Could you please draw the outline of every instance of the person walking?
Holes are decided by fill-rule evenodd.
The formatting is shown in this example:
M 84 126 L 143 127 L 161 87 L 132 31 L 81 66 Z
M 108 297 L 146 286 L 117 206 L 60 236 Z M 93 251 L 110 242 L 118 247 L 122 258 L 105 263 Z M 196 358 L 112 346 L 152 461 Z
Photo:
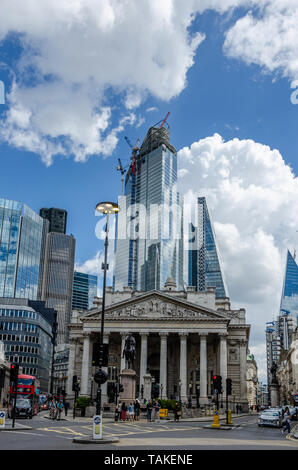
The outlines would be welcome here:
M 65 416 L 67 416 L 68 410 L 70 405 L 69 402 L 65 401 L 64 402 L 64 410 Z
M 174 409 L 174 421 L 179 421 L 180 411 L 180 406 L 178 402 L 176 401 Z
M 139 421 L 140 411 L 140 403 L 138 399 L 137 398 L 134 404 L 134 419 L 137 421 Z
M 56 419 L 59 420 L 61 419 L 61 415 L 64 408 L 62 400 L 59 400 L 57 404 L 57 408 Z
M 129 421 L 133 421 L 134 417 L 134 407 L 133 403 L 130 403 L 128 410 L 129 420 Z
M 55 398 L 53 398 L 50 403 L 49 406 L 49 415 L 50 419 L 53 419 L 53 421 L 56 417 L 56 411 L 57 407 L 56 403 Z
M 149 400 L 147 404 L 147 421 L 150 422 L 151 422 L 152 418 L 152 404 L 150 400 Z
M 159 413 L 161 406 L 160 400 L 158 400 L 155 404 L 155 416 L 158 422 L 160 422 L 160 417 Z
M 124 401 L 121 406 L 121 421 L 126 421 L 126 417 L 127 407 Z
M 287 406 L 284 413 L 283 422 L 282 435 L 284 435 L 284 433 L 287 429 L 288 433 L 289 435 L 291 431 L 291 427 L 290 423 L 291 419 L 291 415 L 288 407 Z

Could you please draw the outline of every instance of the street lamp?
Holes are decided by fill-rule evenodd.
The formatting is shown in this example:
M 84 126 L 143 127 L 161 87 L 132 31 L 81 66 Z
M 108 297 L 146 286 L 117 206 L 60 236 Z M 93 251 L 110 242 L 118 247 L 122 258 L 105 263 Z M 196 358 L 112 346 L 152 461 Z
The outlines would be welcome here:
M 105 302 L 106 278 L 106 273 L 108 269 L 107 261 L 108 245 L 108 232 L 109 218 L 110 214 L 115 214 L 119 212 L 119 208 L 118 204 L 111 202 L 101 202 L 96 205 L 96 210 L 101 213 L 106 215 L 106 227 L 105 231 L 106 233 L 105 242 L 104 263 L 102 264 L 102 268 L 104 272 L 103 277 L 103 284 L 102 303 L 101 326 L 101 332 L 100 341 L 101 347 L 103 346 L 104 324 Z M 102 366 L 100 365 L 98 374 L 103 378 L 99 382 L 99 383 L 96 412 L 97 415 L 101 415 L 101 385 L 106 382 L 106 376 L 104 379 L 104 374 L 102 370 Z

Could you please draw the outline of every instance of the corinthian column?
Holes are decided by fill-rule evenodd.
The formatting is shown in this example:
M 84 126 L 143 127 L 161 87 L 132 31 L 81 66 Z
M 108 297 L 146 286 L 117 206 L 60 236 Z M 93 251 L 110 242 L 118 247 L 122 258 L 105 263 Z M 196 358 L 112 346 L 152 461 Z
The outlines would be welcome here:
M 205 333 L 201 333 L 199 334 L 200 338 L 200 405 L 203 405 L 208 403 L 207 389 L 207 334 Z
M 168 333 L 160 333 L 160 337 L 161 341 L 160 346 L 160 387 L 162 384 L 162 398 L 165 399 L 167 398 L 167 337 Z M 160 395 L 161 397 L 161 392 Z
M 107 401 L 107 382 L 104 383 L 106 384 L 101 385 L 102 397 L 102 403 L 108 402 Z M 103 343 L 109 344 L 109 335 L 107 332 L 103 337 Z M 104 370 L 107 374 L 108 372 L 108 367 L 103 367 L 102 370 Z
M 227 369 L 227 334 L 228 333 L 224 332 L 223 333 L 219 333 L 220 337 L 220 375 L 222 378 L 222 391 L 223 389 L 222 396 L 223 398 L 226 397 L 226 389 Z
M 90 357 L 90 333 L 88 332 L 84 332 L 83 335 L 83 350 L 82 365 L 81 376 L 80 395 L 87 396 L 88 394 L 89 375 Z
M 148 338 L 149 332 L 141 332 L 141 347 L 140 368 L 140 386 L 139 390 L 140 396 L 141 398 L 141 388 L 143 384 L 144 386 L 144 375 L 146 374 L 147 370 L 147 356 L 148 342 Z
M 73 375 L 75 375 L 75 360 L 76 346 L 77 340 L 71 337 L 70 342 L 69 365 L 68 366 L 68 375 L 67 388 L 66 393 L 67 391 L 67 396 L 70 397 L 74 395 L 74 393 L 72 389 L 72 385 Z
M 180 337 L 180 390 L 181 400 L 182 402 L 187 400 L 187 333 L 179 333 Z

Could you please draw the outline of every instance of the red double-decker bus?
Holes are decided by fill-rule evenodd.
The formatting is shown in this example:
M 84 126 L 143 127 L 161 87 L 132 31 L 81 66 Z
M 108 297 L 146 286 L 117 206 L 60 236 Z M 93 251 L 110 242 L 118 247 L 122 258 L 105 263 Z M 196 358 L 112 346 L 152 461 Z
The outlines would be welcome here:
M 32 375 L 18 374 L 17 395 L 17 399 L 30 399 L 33 415 L 36 415 L 39 411 L 39 404 L 40 384 L 39 379 Z M 10 395 L 11 399 L 10 402 L 12 402 L 13 394 L 13 388 L 14 387 L 10 386 Z

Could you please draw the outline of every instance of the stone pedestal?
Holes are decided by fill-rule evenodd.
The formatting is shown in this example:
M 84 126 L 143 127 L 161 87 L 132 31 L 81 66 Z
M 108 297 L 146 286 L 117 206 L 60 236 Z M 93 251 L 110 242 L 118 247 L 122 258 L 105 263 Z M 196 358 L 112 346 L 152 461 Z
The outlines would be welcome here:
M 279 385 L 274 383 L 270 385 L 270 391 L 271 403 L 271 407 L 278 407 L 279 405 Z
M 124 390 L 120 395 L 120 401 L 123 402 L 129 403 L 135 401 L 136 395 L 136 373 L 134 370 L 128 369 L 123 369 L 121 373 L 120 374 L 121 379 L 121 383 L 123 386 Z
M 144 378 L 144 390 L 143 399 L 146 399 L 147 401 L 151 400 L 152 381 L 152 377 L 151 374 L 148 373 L 143 376 Z

